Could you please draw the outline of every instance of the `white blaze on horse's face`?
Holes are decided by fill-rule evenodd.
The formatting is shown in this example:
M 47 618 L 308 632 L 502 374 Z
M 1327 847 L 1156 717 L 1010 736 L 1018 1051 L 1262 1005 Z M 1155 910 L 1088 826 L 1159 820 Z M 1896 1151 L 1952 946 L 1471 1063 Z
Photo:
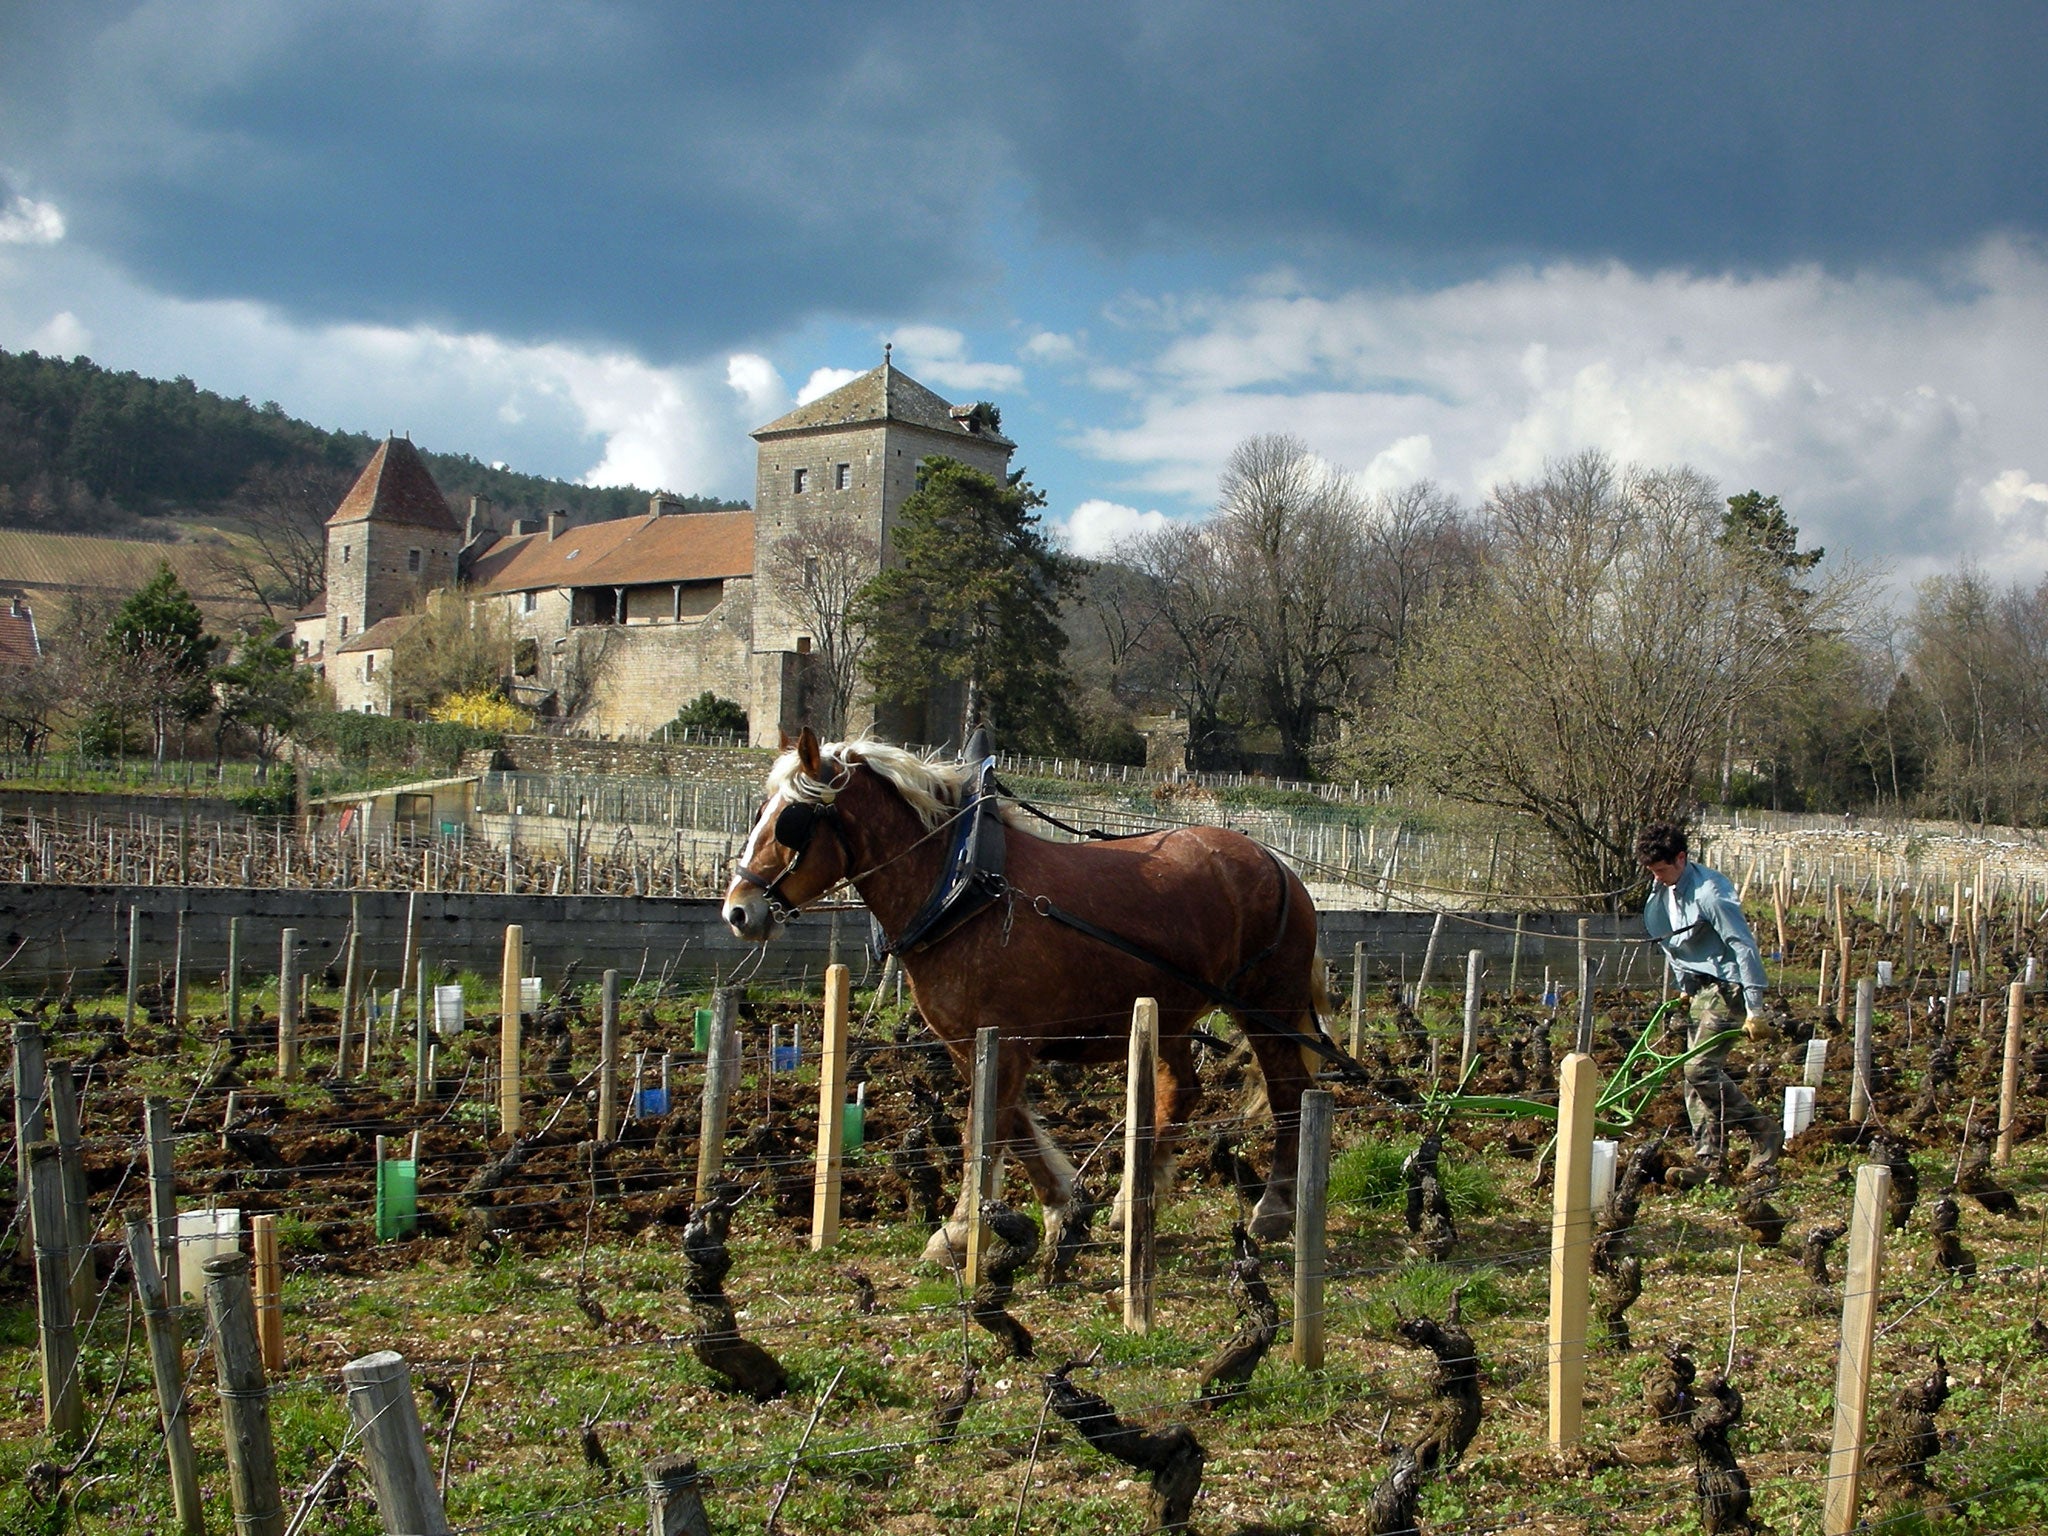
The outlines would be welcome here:
M 790 855 L 775 843 L 773 829 L 786 800 L 778 792 L 769 799 L 751 830 L 738 858 L 737 870 L 725 895 L 723 917 L 738 938 L 762 943 L 770 937 L 773 927 L 773 912 L 766 893 L 756 884 L 737 871 L 751 871 L 771 877 L 781 869 L 770 871 L 761 869 L 760 864 L 772 851 L 781 853 L 784 863 Z

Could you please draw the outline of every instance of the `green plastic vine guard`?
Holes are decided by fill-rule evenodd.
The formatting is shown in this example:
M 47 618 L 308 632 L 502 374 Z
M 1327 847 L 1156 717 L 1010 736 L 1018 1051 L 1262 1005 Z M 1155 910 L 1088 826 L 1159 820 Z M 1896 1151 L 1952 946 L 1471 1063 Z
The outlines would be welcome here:
M 702 1053 L 708 1052 L 714 1017 L 713 1010 L 705 1007 L 694 1010 L 694 1047 L 697 1052 Z
M 843 1150 L 848 1153 L 860 1152 L 864 1143 L 864 1104 L 849 1101 L 843 1107 Z
M 1596 1106 L 1596 1125 L 1600 1131 L 1625 1132 L 1633 1127 L 1667 1077 L 1693 1059 L 1732 1043 L 1741 1035 L 1739 1030 L 1723 1031 L 1686 1050 L 1667 1055 L 1654 1048 L 1667 1014 L 1686 1001 L 1676 995 L 1659 1006 L 1602 1091 Z M 1521 1097 L 1463 1094 L 1462 1085 L 1450 1095 L 1427 1094 L 1422 1101 L 1423 1112 L 1440 1123 L 1452 1113 L 1475 1117 L 1504 1118 L 1536 1117 L 1556 1121 L 1558 1105 Z M 1549 1153 L 1548 1146 L 1537 1157 L 1539 1168 Z
M 387 1159 L 379 1164 L 375 1195 L 375 1234 L 380 1242 L 413 1235 L 417 1221 L 417 1166 L 415 1160 L 409 1159 Z

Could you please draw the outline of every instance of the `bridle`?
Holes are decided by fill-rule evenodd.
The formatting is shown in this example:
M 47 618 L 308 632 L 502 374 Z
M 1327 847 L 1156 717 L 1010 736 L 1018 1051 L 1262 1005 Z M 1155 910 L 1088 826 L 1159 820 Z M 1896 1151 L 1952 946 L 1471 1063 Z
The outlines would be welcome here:
M 817 804 L 793 799 L 778 812 L 771 833 L 774 842 L 790 851 L 793 856 L 780 872 L 770 879 L 742 864 L 735 870 L 734 883 L 751 886 L 761 891 L 776 921 L 786 921 L 800 909 L 781 895 L 782 884 L 796 871 L 821 825 L 827 827 L 839 843 L 846 867 L 841 879 L 853 879 L 853 854 L 834 803 Z

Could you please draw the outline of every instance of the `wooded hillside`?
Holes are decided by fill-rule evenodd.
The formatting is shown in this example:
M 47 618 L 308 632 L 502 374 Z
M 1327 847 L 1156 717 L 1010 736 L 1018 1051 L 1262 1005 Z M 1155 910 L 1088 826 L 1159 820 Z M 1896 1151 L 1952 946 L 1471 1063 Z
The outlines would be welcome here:
M 375 447 L 368 434 L 328 431 L 288 415 L 278 403 L 226 398 L 181 377 L 168 382 L 103 368 L 84 358 L 71 360 L 0 350 L 0 525 L 146 537 L 171 517 L 236 518 L 281 494 L 334 505 Z M 467 455 L 421 451 L 449 502 L 459 507 L 474 493 L 487 496 L 510 516 L 564 508 L 579 522 L 643 510 L 648 490 L 632 487 L 595 488 L 491 466 Z M 693 508 L 737 506 L 711 498 L 684 497 Z

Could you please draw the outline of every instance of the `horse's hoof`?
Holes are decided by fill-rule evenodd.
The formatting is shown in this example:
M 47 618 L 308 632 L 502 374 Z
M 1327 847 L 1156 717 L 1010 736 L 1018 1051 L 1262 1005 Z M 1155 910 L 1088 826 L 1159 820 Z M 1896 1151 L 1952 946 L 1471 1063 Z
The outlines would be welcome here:
M 1284 1240 L 1291 1235 L 1295 1224 L 1294 1212 L 1290 1209 L 1256 1210 L 1249 1227 L 1250 1236 L 1261 1242 Z
M 957 1244 L 951 1239 L 947 1228 L 942 1226 L 932 1234 L 921 1255 L 921 1261 L 933 1263 L 950 1269 L 965 1261 L 965 1246 L 964 1239 Z

